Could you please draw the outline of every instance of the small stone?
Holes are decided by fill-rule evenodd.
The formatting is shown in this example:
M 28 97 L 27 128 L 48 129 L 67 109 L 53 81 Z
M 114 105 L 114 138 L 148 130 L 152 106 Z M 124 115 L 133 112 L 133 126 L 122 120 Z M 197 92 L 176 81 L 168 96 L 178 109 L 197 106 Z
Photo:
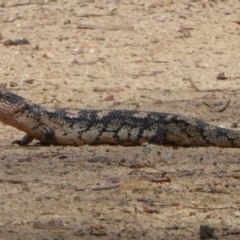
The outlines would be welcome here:
M 231 125 L 231 128 L 238 128 L 238 123 L 237 122 L 233 122 Z
M 7 83 L 0 83 L 0 87 L 6 87 L 7 85 Z
M 6 40 L 3 42 L 4 46 L 9 46 L 13 45 L 12 42 L 12 41 L 13 40 L 9 39 L 7 40 Z
M 75 231 L 74 234 L 76 236 L 81 236 L 85 235 L 85 232 L 81 229 L 79 229 Z
M 16 82 L 11 81 L 10 84 L 11 87 L 17 87 L 18 85 L 18 83 Z
M 92 162 L 91 163 L 95 162 L 108 163 L 110 160 L 108 158 L 101 156 L 98 156 L 88 159 L 88 162 Z
M 34 79 L 27 79 L 23 81 L 28 84 L 32 84 L 34 81 Z
M 56 56 L 55 55 L 49 52 L 45 53 L 44 52 L 43 57 L 44 57 L 48 59 L 52 59 Z
M 64 25 L 70 24 L 71 22 L 71 20 L 67 19 L 69 20 L 64 21 Z
M 4 46 L 10 46 L 15 45 L 15 46 L 17 45 L 30 44 L 29 40 L 25 38 L 20 38 L 22 39 L 18 39 L 12 40 L 13 39 L 8 39 L 3 42 Z

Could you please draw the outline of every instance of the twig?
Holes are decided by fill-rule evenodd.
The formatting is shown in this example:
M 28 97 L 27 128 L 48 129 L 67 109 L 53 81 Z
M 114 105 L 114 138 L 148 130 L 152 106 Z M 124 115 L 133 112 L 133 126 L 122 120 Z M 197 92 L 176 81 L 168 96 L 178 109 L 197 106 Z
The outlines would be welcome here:
M 186 227 L 180 227 L 176 225 L 172 225 L 174 226 L 163 227 L 159 227 L 159 229 L 173 230 L 186 229 Z
M 159 183 L 164 183 L 168 182 L 166 183 L 171 183 L 171 179 L 168 177 L 163 178 L 159 179 L 154 177 L 152 177 L 146 174 L 142 173 L 141 174 L 141 175 L 139 179 L 142 179 L 150 182 Z
M 196 92 L 200 92 L 201 90 L 196 86 L 192 80 L 192 78 L 189 78 L 189 82 L 190 82 L 192 88 L 194 88 Z
M 204 104 L 212 109 L 208 109 L 212 112 L 221 112 L 225 110 L 228 106 L 231 100 L 229 99 L 225 104 L 221 104 L 223 105 L 221 106 L 217 108 L 216 108 L 204 101 L 203 100 L 203 104 Z
M 3 179 L 0 179 L 0 183 L 6 183 L 19 184 L 23 184 L 27 186 L 28 185 L 24 182 L 19 180 Z
M 222 210 L 229 209 L 240 210 L 240 208 L 236 208 L 231 206 L 223 207 L 198 207 L 186 206 L 186 205 L 182 207 L 193 209 L 206 210 Z
M 77 28 L 84 29 L 93 29 L 110 30 L 133 30 L 133 27 L 128 26 L 114 25 L 107 24 L 103 25 L 95 24 L 85 24 L 79 23 L 77 27 Z
M 134 63 L 142 63 L 147 62 L 160 63 L 168 63 L 168 61 L 156 60 L 137 60 L 135 61 L 131 61 Z
M 196 92 L 211 92 L 218 91 L 222 91 L 222 89 L 214 89 L 202 90 L 198 88 L 192 80 L 191 78 L 187 79 L 189 80 L 191 87 L 195 89 Z
M 33 2 L 29 1 L 26 3 L 20 3 L 14 4 L 10 6 L 8 6 L 9 8 L 14 7 L 20 6 L 31 5 L 36 4 Z
M 217 177 L 222 178 L 232 178 L 239 179 L 240 177 L 240 175 L 233 174 L 229 175 L 231 174 L 227 175 L 216 175 Z
M 79 63 L 77 60 L 74 60 L 72 63 L 79 65 L 89 65 L 98 63 L 99 61 L 103 62 L 104 60 L 104 58 L 98 58 L 98 59 L 94 61 L 84 62 Z
M 156 104 L 170 103 L 178 101 L 176 102 L 184 102 L 188 103 L 188 102 L 190 103 L 194 101 L 192 100 L 202 99 L 200 98 L 194 99 L 190 100 L 192 99 L 184 99 L 180 100 L 182 99 L 177 100 L 173 99 L 175 100 L 168 100 L 162 101 L 164 100 L 157 99 L 144 95 L 140 95 L 140 98 L 145 98 L 155 101 Z
M 42 229 L 55 230 L 72 230 L 74 229 L 70 227 L 60 226 L 57 225 L 57 226 L 52 225 L 48 223 L 35 222 L 33 225 L 34 228 L 38 229 Z
M 195 171 L 204 171 L 202 168 L 190 169 L 189 170 L 187 169 L 180 170 L 178 169 L 174 171 L 168 171 L 157 168 L 154 167 L 154 169 L 158 170 L 159 171 L 164 173 L 173 174 L 177 172 L 184 173 L 189 172 L 187 173 L 191 173 Z M 181 176 L 183 176 L 182 174 Z
M 164 72 L 162 71 L 153 71 L 153 72 L 148 74 L 144 73 L 140 74 L 134 74 L 128 73 L 124 71 L 127 75 L 133 76 L 134 78 L 143 77 L 155 76 L 160 74 Z
M 200 190 L 196 189 L 197 192 L 212 193 L 216 194 L 214 193 L 222 194 L 231 194 L 231 192 L 227 191 L 213 189 L 209 190 L 198 189 Z
M 240 210 L 240 208 L 236 208 L 231 206 L 221 207 L 196 207 L 184 205 L 181 207 L 186 208 L 192 209 L 205 210 L 214 211 L 217 210 L 222 210 L 229 209 Z M 176 207 L 179 205 L 173 204 L 158 204 L 154 203 L 153 206 L 168 207 Z
M 92 13 L 79 15 L 78 17 L 98 17 L 107 16 L 111 16 L 115 15 L 114 11 L 111 11 L 111 12 L 104 14 L 96 14 Z
M 234 231 L 229 231 L 225 234 L 222 236 L 235 235 L 240 235 L 240 230 L 236 230 Z
M 118 184 L 117 185 L 105 186 L 98 187 L 88 188 L 75 188 L 75 191 L 82 191 L 89 190 L 96 191 L 107 190 L 115 188 L 117 188 L 121 185 Z
M 152 100 L 156 102 L 157 103 L 162 104 L 163 102 L 163 101 L 159 99 L 155 99 L 144 95 L 139 96 L 142 98 L 147 98 Z
M 136 162 L 129 164 L 125 164 L 124 162 L 120 161 L 119 161 L 118 165 L 119 163 L 119 165 L 131 168 L 136 168 L 136 169 L 140 168 L 153 167 L 153 163 L 150 161 L 142 161 Z
M 12 223 L 14 221 L 10 221 L 0 226 L 0 228 L 1 228 Z

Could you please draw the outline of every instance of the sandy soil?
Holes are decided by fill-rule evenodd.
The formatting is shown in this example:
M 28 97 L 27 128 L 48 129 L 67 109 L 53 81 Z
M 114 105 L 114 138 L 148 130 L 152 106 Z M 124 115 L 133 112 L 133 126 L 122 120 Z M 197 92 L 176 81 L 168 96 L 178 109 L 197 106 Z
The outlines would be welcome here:
M 225 1 L 189 0 L 150 1 L 142 0 L 116 0 L 28 1 L 0 1 L 0 32 L 2 36 L 0 48 L 0 67 L 1 85 L 5 86 L 13 92 L 42 105 L 55 107 L 91 109 L 131 109 L 177 113 L 197 117 L 216 125 L 226 127 L 238 127 L 240 111 L 240 26 L 233 21 L 240 21 L 240 6 L 238 0 Z M 146 145 L 138 147 L 103 146 L 61 147 L 38 147 L 33 145 L 28 147 L 11 146 L 11 141 L 22 137 L 23 133 L 2 124 L 0 124 L 0 187 L 0 239 L 43 239 L 47 240 L 60 239 L 199 239 L 199 230 L 201 225 L 208 225 L 214 229 L 219 239 L 239 239 L 240 214 L 239 149 L 223 149 L 211 147 L 197 148 Z M 12 46 L 5 40 L 27 38 L 30 44 Z M 224 71 L 226 79 L 216 78 Z M 230 104 L 224 108 L 230 99 Z

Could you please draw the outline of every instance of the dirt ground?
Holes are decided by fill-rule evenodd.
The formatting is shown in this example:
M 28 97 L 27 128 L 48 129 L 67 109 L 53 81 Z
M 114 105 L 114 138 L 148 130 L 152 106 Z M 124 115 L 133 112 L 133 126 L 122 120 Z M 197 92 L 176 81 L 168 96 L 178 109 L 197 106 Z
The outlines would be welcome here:
M 168 112 L 197 117 L 216 125 L 229 128 L 239 127 L 240 103 L 240 24 L 240 5 L 238 0 L 180 0 L 164 0 L 160 1 L 140 0 L 76 0 L 28 1 L 6 0 L 0 2 L 0 31 L 1 35 L 0 54 L 0 66 L 1 85 L 35 103 L 54 107 L 90 109 L 129 109 Z M 189 147 L 158 146 L 147 144 L 137 147 L 104 146 L 58 147 L 41 147 L 32 145 L 27 147 L 12 146 L 11 142 L 22 137 L 23 133 L 0 123 L 0 200 L 0 239 L 39 239 L 43 240 L 84 239 L 200 239 L 200 225 L 207 225 L 211 228 L 205 239 L 211 236 L 216 239 L 239 239 L 240 229 L 240 166 L 239 149 L 223 149 L 215 147 Z M 15 40 L 26 37 L 30 44 L 12 45 L 10 39 Z

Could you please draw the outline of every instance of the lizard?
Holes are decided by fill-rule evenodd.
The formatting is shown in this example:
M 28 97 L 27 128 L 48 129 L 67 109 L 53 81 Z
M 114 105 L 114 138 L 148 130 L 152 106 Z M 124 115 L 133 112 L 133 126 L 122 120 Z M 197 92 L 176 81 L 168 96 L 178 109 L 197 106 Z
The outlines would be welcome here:
M 0 121 L 17 129 L 26 133 L 22 139 L 13 141 L 12 144 L 17 144 L 21 146 L 27 145 L 35 139 L 39 141 L 41 145 L 67 145 L 80 146 L 84 144 L 94 145 L 95 144 L 107 144 L 129 146 L 136 145 L 140 145 L 146 142 L 149 143 L 163 145 L 167 144 L 181 146 L 206 146 L 229 147 L 240 147 L 240 131 L 223 128 L 209 124 L 199 119 L 171 113 L 153 112 L 129 110 L 71 110 L 56 108 L 50 108 L 35 104 L 5 89 L 0 89 Z

